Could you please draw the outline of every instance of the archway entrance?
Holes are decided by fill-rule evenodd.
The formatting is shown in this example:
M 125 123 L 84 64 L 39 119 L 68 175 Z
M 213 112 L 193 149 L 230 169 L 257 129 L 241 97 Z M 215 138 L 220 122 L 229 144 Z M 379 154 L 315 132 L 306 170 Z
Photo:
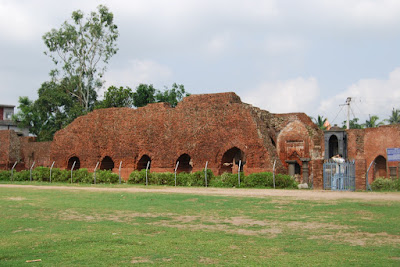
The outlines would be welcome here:
M 191 157 L 187 154 L 183 154 L 177 159 L 176 164 L 179 160 L 178 170 L 177 168 L 177 173 L 184 172 L 190 173 L 192 170 L 193 166 L 192 166 L 193 164 L 191 160 Z
M 100 170 L 112 170 L 114 167 L 114 163 L 112 159 L 108 156 L 106 156 L 106 158 L 105 156 L 101 162 L 100 166 Z
M 137 170 L 140 171 L 143 169 L 146 169 L 148 162 L 150 162 L 149 168 L 150 170 L 151 164 L 151 158 L 147 155 L 143 155 L 140 159 L 137 164 Z
M 329 139 L 329 158 L 333 157 L 335 155 L 339 154 L 338 139 L 336 135 L 332 135 Z
M 375 164 L 374 179 L 378 178 L 379 177 L 387 177 L 387 174 L 386 161 L 385 157 L 381 156 L 376 157 L 375 160 Z
M 71 170 L 72 166 L 73 166 L 74 162 L 76 162 L 74 168 L 74 170 L 76 170 L 80 169 L 80 161 L 78 157 L 74 156 L 75 157 L 71 157 L 68 161 L 67 169 L 70 170 Z
M 244 154 L 239 148 L 235 147 L 233 147 L 225 152 L 222 158 L 219 173 L 220 175 L 224 173 L 224 172 L 231 173 L 233 172 L 233 168 L 236 164 L 238 166 L 241 160 L 241 164 L 240 171 L 243 171 L 243 166 L 245 163 L 244 158 Z
M 301 168 L 300 164 L 296 162 L 295 165 L 295 175 L 300 175 L 301 173 Z

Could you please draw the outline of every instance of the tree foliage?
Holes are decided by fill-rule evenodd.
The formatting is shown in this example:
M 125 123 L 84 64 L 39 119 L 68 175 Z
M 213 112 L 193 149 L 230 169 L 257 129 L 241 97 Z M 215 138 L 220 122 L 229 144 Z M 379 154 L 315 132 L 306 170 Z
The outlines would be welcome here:
M 135 107 L 142 107 L 150 103 L 155 103 L 156 101 L 155 95 L 157 91 L 153 86 L 152 84 L 149 85 L 145 84 L 140 84 L 136 89 L 136 90 L 133 94 L 133 103 Z
M 157 102 L 164 102 L 169 103 L 172 107 L 176 107 L 176 106 L 185 96 L 189 96 L 190 94 L 185 91 L 184 85 L 180 84 L 181 85 L 174 83 L 171 89 L 168 89 L 166 86 L 164 92 L 159 91 L 157 92 L 156 97 Z
M 318 127 L 318 128 L 322 130 L 326 130 L 328 128 L 323 124 L 325 124 L 327 120 L 328 119 L 323 117 L 323 116 L 318 115 L 317 119 L 313 118 L 314 122 Z
M 400 123 L 400 111 L 399 109 L 395 109 L 393 108 L 391 116 L 390 115 L 389 119 L 385 120 L 386 121 L 390 124 L 396 124 Z
M 175 107 L 185 96 L 191 95 L 185 91 L 184 85 L 174 83 L 171 89 L 168 89 L 166 86 L 164 92 L 154 88 L 153 85 L 140 84 L 136 89 L 136 92 L 133 93 L 133 100 L 134 106 L 138 107 L 142 107 L 150 103 L 160 102 L 164 102 L 169 103 L 171 107 Z
M 104 99 L 97 104 L 95 108 L 101 108 L 122 107 L 132 107 L 134 101 L 133 100 L 133 94 L 134 94 L 131 88 L 127 87 L 126 88 L 122 87 L 122 86 L 118 88 L 114 86 L 110 86 L 104 94 Z
M 116 41 L 119 35 L 117 27 L 113 21 L 113 13 L 109 12 L 107 7 L 100 5 L 97 13 L 92 11 L 85 21 L 83 12 L 79 10 L 72 13 L 73 25 L 65 21 L 59 29 L 53 29 L 42 37 L 49 51 L 44 53 L 52 59 L 56 66 L 62 64 L 61 73 L 62 77 L 67 78 L 74 81 L 66 91 L 71 95 L 77 98 L 78 102 L 83 108 L 85 112 L 91 110 L 96 100 L 96 89 L 100 88 L 103 82 L 101 79 L 106 69 L 106 65 L 112 56 L 117 53 Z M 61 70 L 57 69 L 52 71 L 53 76 L 59 75 Z
M 378 116 L 374 115 L 373 116 L 369 115 L 369 119 L 367 119 L 365 123 L 362 125 L 366 128 L 374 128 L 384 124 L 383 122 L 378 122 L 379 118 Z
M 82 107 L 68 94 L 66 90 L 70 85 L 68 79 L 64 79 L 60 84 L 53 81 L 43 83 L 41 87 L 38 91 L 38 99 L 34 101 L 29 100 L 28 97 L 19 97 L 19 112 L 15 114 L 14 119 L 18 124 L 19 127 L 28 127 L 31 133 L 37 136 L 38 141 L 48 141 L 52 139 L 55 132 L 64 127 L 77 117 L 83 114 Z
M 363 127 L 363 125 L 358 123 L 359 119 L 360 118 L 354 118 L 349 121 L 349 125 L 350 129 L 362 129 Z M 347 128 L 346 123 L 347 125 L 347 121 L 343 121 L 342 126 L 343 129 L 346 129 Z

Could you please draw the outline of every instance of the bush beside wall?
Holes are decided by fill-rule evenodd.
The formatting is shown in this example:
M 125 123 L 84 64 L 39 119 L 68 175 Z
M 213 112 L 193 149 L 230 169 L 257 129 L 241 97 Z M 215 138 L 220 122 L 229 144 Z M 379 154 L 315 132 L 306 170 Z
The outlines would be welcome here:
M 372 190 L 375 191 L 400 191 L 400 179 L 395 179 L 395 180 L 384 178 L 376 178 L 371 185 Z
M 266 172 L 261 173 L 254 173 L 246 176 L 241 172 L 241 178 L 240 187 L 249 188 L 273 188 L 273 177 L 272 173 Z M 239 187 L 238 174 L 224 173 L 219 176 L 215 176 L 211 170 L 207 170 L 207 185 L 213 187 L 223 187 L 228 188 Z M 205 186 L 204 170 L 191 173 L 182 172 L 176 175 L 176 186 L 194 186 L 201 187 Z M 148 184 L 157 185 L 162 185 L 175 186 L 175 174 L 170 172 L 160 173 L 153 173 L 149 171 L 147 174 Z M 72 180 L 73 183 L 85 183 L 94 184 L 94 174 L 89 172 L 84 168 L 73 171 Z M 119 183 L 119 175 L 108 170 L 98 170 L 96 173 L 96 183 Z M 297 188 L 297 182 L 291 177 L 287 175 L 276 174 L 275 179 L 276 188 Z M 50 168 L 44 167 L 37 167 L 32 172 L 32 181 L 50 182 Z M 71 171 L 54 168 L 52 172 L 51 182 L 71 182 Z M 146 184 L 146 170 L 133 171 L 126 182 L 130 184 Z M 30 181 L 30 170 L 25 170 L 18 172 L 14 172 L 14 181 Z M 0 180 L 11 181 L 11 171 L 0 171 Z

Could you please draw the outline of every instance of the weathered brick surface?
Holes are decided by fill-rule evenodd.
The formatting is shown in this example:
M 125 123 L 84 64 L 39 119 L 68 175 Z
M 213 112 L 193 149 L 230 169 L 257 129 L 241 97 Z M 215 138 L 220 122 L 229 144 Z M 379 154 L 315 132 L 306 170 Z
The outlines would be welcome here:
M 296 126 L 291 130 L 295 132 L 296 140 L 302 138 L 306 144 L 304 156 L 312 158 L 320 157 L 321 152 L 315 153 L 315 139 L 321 145 L 322 132 L 316 131 L 315 126 L 305 114 L 275 115 L 243 103 L 235 93 L 221 93 L 223 94 L 195 95 L 186 98 L 174 109 L 163 103 L 151 104 L 145 107 L 136 109 L 124 108 L 116 108 L 97 110 L 85 116 L 80 117 L 64 129 L 57 133 L 51 145 L 51 160 L 55 160 L 58 167 L 66 168 L 70 158 L 76 155 L 80 160 L 81 166 L 93 170 L 97 162 L 108 156 L 112 158 L 117 167 L 122 160 L 122 167 L 124 176 L 136 168 L 139 160 L 143 155 L 148 155 L 152 161 L 152 171 L 173 171 L 177 160 L 183 153 L 191 156 L 193 171 L 202 170 L 207 160 L 208 166 L 216 175 L 221 169 L 221 161 L 225 152 L 234 147 L 239 148 L 244 154 L 244 173 L 267 171 L 272 171 L 274 159 L 278 159 L 277 168 L 279 172 L 286 172 L 284 161 L 288 155 L 278 155 L 276 147 L 282 131 L 287 133 L 291 123 Z M 284 136 L 283 140 L 289 140 L 291 136 Z
M 2 130 L 4 131 L 0 131 L 0 169 L 9 169 L 11 168 L 15 161 L 19 161 L 20 159 L 19 155 L 20 149 L 20 144 L 19 139 L 16 133 L 12 130 Z
M 370 128 L 358 130 L 347 130 L 348 138 L 348 154 L 350 159 L 363 160 L 366 162 L 360 165 L 361 170 L 357 170 L 357 181 L 363 182 L 362 189 L 365 189 L 365 176 L 367 169 L 371 162 L 379 156 L 381 156 L 385 158 L 387 162 L 387 167 L 398 167 L 399 162 L 388 162 L 386 148 L 400 148 L 400 124 L 395 125 L 388 125 L 375 128 Z M 369 172 L 369 183 L 372 183 L 374 178 L 373 171 Z M 389 168 L 387 171 L 387 178 L 389 174 Z
M 21 147 L 20 154 L 20 158 L 23 159 L 23 163 L 26 169 L 30 168 L 35 161 L 35 166 L 40 166 L 49 167 L 51 166 L 50 155 L 50 148 L 51 142 L 36 142 L 35 138 L 31 137 L 21 137 L 20 140 Z

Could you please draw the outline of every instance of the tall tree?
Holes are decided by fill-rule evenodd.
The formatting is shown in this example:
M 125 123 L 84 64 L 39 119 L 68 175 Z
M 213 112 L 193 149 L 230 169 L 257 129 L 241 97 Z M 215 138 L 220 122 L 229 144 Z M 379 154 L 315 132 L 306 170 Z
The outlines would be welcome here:
M 323 124 L 325 124 L 327 120 L 328 119 L 323 117 L 323 116 L 318 115 L 317 119 L 313 118 L 314 122 L 318 127 L 319 128 L 322 130 L 326 130 L 328 128 Z
M 393 108 L 391 116 L 390 115 L 389 119 L 385 120 L 386 121 L 390 124 L 396 124 L 400 123 L 400 111 L 399 109 L 395 109 Z
M 174 83 L 171 89 L 168 89 L 166 86 L 164 91 L 163 92 L 159 91 L 157 92 L 156 97 L 157 102 L 164 102 L 168 103 L 173 107 L 174 107 L 185 97 L 191 95 L 185 91 L 184 85 L 180 84 L 181 85 Z
M 96 105 L 96 108 L 100 108 L 121 107 L 132 107 L 133 103 L 133 92 L 131 88 L 127 87 L 126 88 L 122 87 L 122 86 L 118 88 L 114 86 L 110 86 L 104 94 L 104 99 Z
M 150 85 L 144 84 L 140 84 L 136 89 L 136 90 L 133 94 L 133 103 L 135 107 L 142 107 L 150 103 L 155 103 L 156 101 L 155 95 L 158 90 L 155 89 L 151 83 Z
M 62 75 L 62 77 L 74 80 L 73 87 L 69 88 L 67 92 L 76 98 L 86 113 L 93 107 L 96 100 L 96 90 L 102 86 L 103 82 L 101 79 L 106 69 L 106 65 L 110 59 L 117 51 L 116 43 L 118 36 L 118 30 L 113 20 L 113 13 L 109 12 L 107 7 L 101 5 L 97 7 L 97 12 L 91 12 L 85 21 L 83 12 L 79 10 L 72 12 L 72 24 L 65 20 L 60 29 L 53 29 L 42 37 L 49 51 L 44 53 L 52 59 L 56 66 L 61 65 L 61 69 L 56 69 L 51 72 L 52 76 Z
M 365 128 L 373 128 L 377 127 L 384 124 L 382 123 L 384 122 L 378 122 L 379 118 L 378 116 L 374 115 L 373 116 L 369 115 L 369 119 L 367 120 L 366 121 L 363 125 Z
M 32 101 L 25 97 L 20 97 L 19 102 L 19 112 L 15 114 L 14 119 L 20 127 L 28 127 L 31 133 L 37 136 L 38 141 L 47 141 L 52 140 L 54 133 L 68 124 L 77 117 L 83 114 L 81 106 L 68 94 L 66 90 L 70 85 L 69 79 L 64 79 L 61 83 L 57 83 L 54 81 L 43 83 L 41 87 L 38 91 L 38 98 L 36 101 Z

